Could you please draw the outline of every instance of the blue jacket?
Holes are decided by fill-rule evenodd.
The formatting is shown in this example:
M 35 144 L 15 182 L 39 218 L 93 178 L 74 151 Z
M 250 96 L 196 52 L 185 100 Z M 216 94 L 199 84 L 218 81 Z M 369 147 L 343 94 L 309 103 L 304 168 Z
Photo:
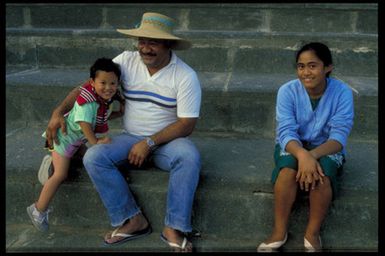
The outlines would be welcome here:
M 347 140 L 352 128 L 354 115 L 353 94 L 349 86 L 341 81 L 333 78 L 327 78 L 327 87 L 318 104 L 315 110 L 312 109 L 310 98 L 305 88 L 301 83 L 299 79 L 292 80 L 286 83 L 279 88 L 277 96 L 276 109 L 276 119 L 277 123 L 276 130 L 276 142 L 280 144 L 281 148 L 285 149 L 288 142 L 292 140 L 296 140 L 302 145 L 301 141 L 305 141 L 310 144 L 316 146 L 323 144 L 328 140 L 337 140 L 343 147 L 344 153 Z

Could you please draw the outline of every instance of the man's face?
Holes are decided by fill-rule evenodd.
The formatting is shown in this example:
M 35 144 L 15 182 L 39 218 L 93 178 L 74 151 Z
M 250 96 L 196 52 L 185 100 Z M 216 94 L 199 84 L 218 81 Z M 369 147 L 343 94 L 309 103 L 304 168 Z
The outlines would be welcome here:
M 165 40 L 145 38 L 138 38 L 138 50 L 143 61 L 146 66 L 151 69 L 159 70 L 168 64 L 170 60 L 170 49 L 167 45 Z

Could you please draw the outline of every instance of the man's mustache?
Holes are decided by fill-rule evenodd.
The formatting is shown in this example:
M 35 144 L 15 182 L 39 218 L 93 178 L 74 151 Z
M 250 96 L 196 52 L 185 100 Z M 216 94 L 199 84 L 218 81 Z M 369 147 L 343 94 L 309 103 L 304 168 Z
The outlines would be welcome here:
M 146 53 L 146 54 L 142 52 L 140 52 L 141 55 L 146 56 L 156 56 L 156 54 L 152 53 Z

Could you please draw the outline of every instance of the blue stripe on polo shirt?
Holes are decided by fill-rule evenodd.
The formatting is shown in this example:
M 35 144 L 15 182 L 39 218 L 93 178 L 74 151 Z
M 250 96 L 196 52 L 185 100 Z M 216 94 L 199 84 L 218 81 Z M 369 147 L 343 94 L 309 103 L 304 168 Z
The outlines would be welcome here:
M 155 104 L 159 106 L 161 106 L 167 108 L 176 108 L 176 105 L 169 105 L 163 104 L 159 102 L 146 98 L 139 98 L 127 97 L 125 96 L 126 99 L 134 101 L 145 102 L 150 102 Z
M 125 93 L 129 94 L 142 95 L 146 95 L 161 99 L 162 100 L 170 102 L 172 102 L 176 103 L 176 99 L 167 97 L 154 93 L 146 91 L 136 91 L 128 90 L 130 91 L 125 91 Z
M 165 108 L 176 108 L 177 103 L 176 99 L 168 97 L 163 96 L 156 93 L 151 92 L 147 91 L 131 90 L 124 90 L 124 94 L 123 92 L 124 97 L 128 100 L 140 102 L 149 102 Z

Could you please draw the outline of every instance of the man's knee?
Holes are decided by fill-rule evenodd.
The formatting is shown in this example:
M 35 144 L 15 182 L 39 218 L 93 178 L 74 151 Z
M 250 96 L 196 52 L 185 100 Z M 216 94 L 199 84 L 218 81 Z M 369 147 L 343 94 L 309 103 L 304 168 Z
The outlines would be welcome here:
M 189 163 L 198 165 L 200 168 L 201 162 L 201 157 L 199 152 L 195 146 L 189 141 L 184 141 L 184 143 L 179 142 L 176 146 L 175 150 L 173 150 L 174 154 L 173 159 L 174 157 L 174 162 L 187 162 Z
M 106 161 L 104 160 L 103 159 L 105 154 L 102 153 L 102 148 L 103 144 L 99 144 L 101 145 L 95 145 L 91 147 L 86 151 L 84 156 L 83 157 L 83 163 L 87 171 L 91 170 L 88 167 L 92 166 L 101 161 Z

